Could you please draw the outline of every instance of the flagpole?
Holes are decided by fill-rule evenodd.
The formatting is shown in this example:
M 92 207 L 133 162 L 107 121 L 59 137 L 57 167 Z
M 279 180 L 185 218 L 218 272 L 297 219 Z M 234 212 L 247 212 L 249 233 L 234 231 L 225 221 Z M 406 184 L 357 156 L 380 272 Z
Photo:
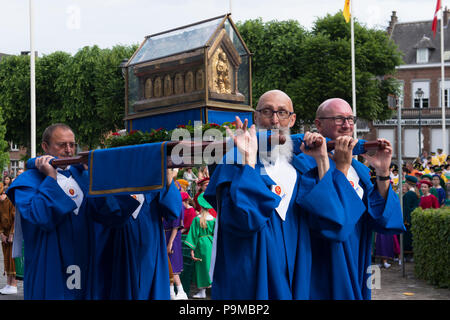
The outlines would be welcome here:
M 444 22 L 444 15 L 442 3 L 441 1 L 441 8 L 440 6 L 441 14 L 441 69 L 441 102 L 442 124 L 442 146 L 443 152 L 444 154 L 448 154 L 447 138 L 446 133 L 446 119 L 445 98 L 444 100 L 445 94 L 445 81 L 444 58 L 444 26 L 443 28 Z
M 36 157 L 36 100 L 35 77 L 35 59 L 34 36 L 34 9 L 33 0 L 29 0 L 30 28 L 30 103 L 31 134 L 31 156 L 32 158 Z
M 351 56 L 352 88 L 352 97 L 353 115 L 357 117 L 356 106 L 356 95 L 355 74 L 355 58 L 354 37 L 354 23 L 353 6 L 353 2 L 355 0 L 350 1 L 350 7 L 351 29 Z M 354 126 L 354 130 L 353 135 L 354 139 L 357 139 L 357 125 L 355 121 Z

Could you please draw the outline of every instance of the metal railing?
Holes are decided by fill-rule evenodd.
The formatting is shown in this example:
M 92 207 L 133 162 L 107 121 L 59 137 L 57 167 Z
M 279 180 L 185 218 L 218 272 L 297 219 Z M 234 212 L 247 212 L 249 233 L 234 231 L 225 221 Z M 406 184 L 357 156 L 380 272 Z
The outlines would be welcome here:
M 441 112 L 441 108 L 422 108 L 421 110 L 418 108 L 402 108 L 402 118 L 418 118 L 420 113 L 422 118 L 435 118 L 437 117 L 441 118 L 442 114 Z M 450 108 L 446 108 L 445 111 L 446 118 L 450 117 Z

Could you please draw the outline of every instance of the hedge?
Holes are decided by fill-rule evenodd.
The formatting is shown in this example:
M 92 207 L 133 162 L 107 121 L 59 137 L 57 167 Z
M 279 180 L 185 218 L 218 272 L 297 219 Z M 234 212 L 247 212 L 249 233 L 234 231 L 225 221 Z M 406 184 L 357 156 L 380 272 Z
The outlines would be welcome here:
M 414 270 L 416 278 L 426 280 L 433 285 L 440 287 L 445 287 L 450 288 L 450 207 L 444 207 L 440 209 L 429 209 L 423 210 L 419 207 L 411 213 L 412 221 L 411 229 L 413 238 L 413 244 L 415 268 Z

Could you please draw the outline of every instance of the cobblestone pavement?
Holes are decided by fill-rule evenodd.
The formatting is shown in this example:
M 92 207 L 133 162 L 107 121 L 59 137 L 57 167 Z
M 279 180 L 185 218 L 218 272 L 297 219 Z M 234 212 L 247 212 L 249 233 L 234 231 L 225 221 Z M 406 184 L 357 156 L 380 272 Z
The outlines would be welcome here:
M 450 300 L 450 289 L 446 288 L 436 288 L 430 285 L 426 281 L 414 278 L 414 263 L 406 263 L 405 268 L 405 277 L 403 277 L 402 267 L 393 262 L 391 267 L 387 269 L 383 268 L 380 269 L 380 289 L 372 289 L 372 300 Z M 0 295 L 0 300 L 23 300 L 23 281 L 18 281 L 18 294 L 12 295 Z M 3 255 L 0 249 L 0 289 L 6 285 L 6 277 L 3 273 Z M 196 293 L 198 289 L 192 284 L 190 292 L 190 297 Z M 210 299 L 210 288 L 207 291 L 207 299 Z
M 390 262 L 392 263 L 391 267 L 387 269 L 383 268 L 380 269 L 381 273 L 380 281 L 381 289 L 372 289 L 372 300 L 450 300 L 450 288 L 437 288 L 429 284 L 424 280 L 416 279 L 414 275 L 414 263 L 405 263 L 405 277 L 403 277 L 403 267 L 396 262 Z
M 19 280 L 17 282 L 18 292 L 17 294 L 5 295 L 0 295 L 0 300 L 22 300 L 24 299 L 23 290 L 23 281 Z M 0 252 L 0 289 L 4 287 L 5 286 L 7 282 L 7 278 L 5 274 L 4 275 L 4 270 L 3 253 L 1 249 Z

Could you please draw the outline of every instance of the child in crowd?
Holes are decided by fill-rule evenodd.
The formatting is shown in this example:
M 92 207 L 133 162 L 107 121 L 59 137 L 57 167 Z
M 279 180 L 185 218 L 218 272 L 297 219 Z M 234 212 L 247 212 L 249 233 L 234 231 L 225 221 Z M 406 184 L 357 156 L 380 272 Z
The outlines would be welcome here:
M 185 242 L 191 249 L 191 256 L 195 263 L 195 278 L 197 283 L 197 287 L 201 290 L 192 298 L 206 298 L 206 288 L 210 287 L 211 283 L 209 272 L 211 259 L 212 247 L 215 223 L 215 218 L 211 215 L 209 211 L 212 207 L 204 198 L 202 193 L 198 196 L 197 201 L 201 208 L 200 215 L 194 218 L 187 238 Z
M 438 201 L 436 197 L 430 193 L 430 189 L 432 185 L 431 182 L 425 180 L 421 180 L 420 183 L 420 189 L 422 193 L 422 194 L 419 205 L 422 209 L 435 208 L 439 208 L 440 206 Z
M 168 256 L 172 267 L 174 284 L 170 283 L 170 294 L 171 300 L 186 300 L 188 299 L 187 295 L 184 290 L 180 278 L 180 274 L 183 270 L 183 259 L 181 243 L 181 231 L 183 227 L 184 211 L 184 207 L 178 219 L 172 221 L 168 221 L 164 220 L 163 222 L 165 234 L 167 249 Z M 175 291 L 174 285 L 176 286 L 177 292 L 175 295 Z
M 441 186 L 441 180 L 439 176 L 440 175 L 435 174 L 432 179 L 432 186 L 436 191 L 437 192 L 439 205 L 442 206 L 445 204 L 446 194 L 445 190 Z
M 182 242 L 183 264 L 183 270 L 180 275 L 180 279 L 183 286 L 185 292 L 189 295 L 190 291 L 190 288 L 194 272 L 194 262 L 191 258 L 191 248 L 186 245 L 185 241 L 188 236 L 193 219 L 199 214 L 193 207 L 194 204 L 192 199 L 187 192 L 181 192 L 182 199 L 184 212 L 184 218 L 183 222 L 184 226 L 182 230 Z

